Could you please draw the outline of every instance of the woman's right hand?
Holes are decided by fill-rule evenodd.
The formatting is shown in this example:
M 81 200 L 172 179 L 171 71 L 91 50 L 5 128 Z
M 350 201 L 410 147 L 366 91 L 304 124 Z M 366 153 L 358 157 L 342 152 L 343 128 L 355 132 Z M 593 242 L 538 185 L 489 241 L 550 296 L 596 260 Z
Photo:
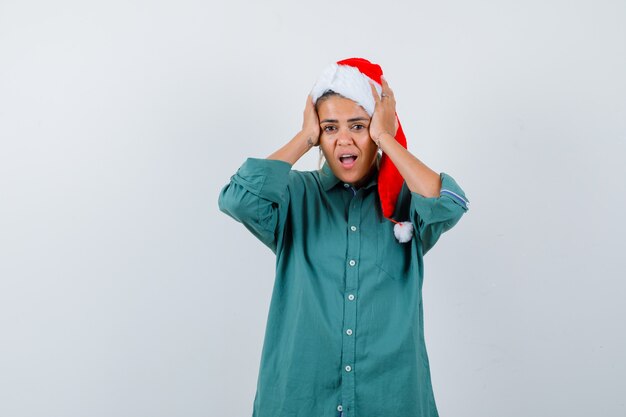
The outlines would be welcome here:
M 306 135 L 308 143 L 312 146 L 319 146 L 319 141 L 320 133 L 319 118 L 314 104 L 311 95 L 308 95 L 306 104 L 303 116 L 303 121 L 302 132 Z
M 307 103 L 304 112 L 303 123 L 302 130 L 295 135 L 293 139 L 272 154 L 267 157 L 267 159 L 281 160 L 292 165 L 296 163 L 299 159 L 313 147 L 319 145 L 320 132 L 319 119 L 310 94 L 307 99 Z

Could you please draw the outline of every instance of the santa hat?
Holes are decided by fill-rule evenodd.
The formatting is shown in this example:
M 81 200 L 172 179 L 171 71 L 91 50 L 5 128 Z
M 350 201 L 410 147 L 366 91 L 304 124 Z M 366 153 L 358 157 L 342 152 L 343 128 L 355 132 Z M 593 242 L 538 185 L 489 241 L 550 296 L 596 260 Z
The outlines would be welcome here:
M 383 74 L 380 66 L 362 58 L 349 58 L 330 65 L 324 70 L 312 89 L 311 94 L 314 103 L 325 93 L 330 90 L 361 105 L 370 116 L 374 114 L 375 102 L 370 86 L 372 82 L 379 95 L 382 91 L 382 83 L 381 78 Z M 396 167 L 388 156 L 383 153 L 378 176 L 378 189 L 383 216 L 396 224 L 394 228 L 394 233 L 399 242 L 405 242 L 411 239 L 412 233 L 412 224 L 408 222 L 398 222 L 392 218 L 398 197 L 404 180 Z M 398 128 L 395 138 L 403 147 L 407 148 L 406 138 L 398 119 Z

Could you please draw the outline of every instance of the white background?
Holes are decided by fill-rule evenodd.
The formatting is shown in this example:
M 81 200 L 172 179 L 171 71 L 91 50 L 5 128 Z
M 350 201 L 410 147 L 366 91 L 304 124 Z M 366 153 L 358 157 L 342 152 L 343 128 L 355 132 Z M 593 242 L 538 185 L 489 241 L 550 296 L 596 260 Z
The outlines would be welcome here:
M 217 194 L 247 157 L 266 157 L 297 133 L 307 94 L 321 70 L 332 61 L 359 55 L 381 64 L 394 92 L 411 151 L 434 170 L 453 174 L 471 202 L 471 209 L 426 257 L 424 293 L 426 334 L 436 400 L 442 417 L 622 417 L 626 414 L 625 239 L 626 117 L 626 3 L 620 0 L 426 1 L 385 2 L 201 1 L 0 1 L 0 416 L 5 417 L 250 416 L 273 280 L 274 256 L 243 227 L 217 210 Z M 311 151 L 295 168 L 316 169 L 317 155 Z

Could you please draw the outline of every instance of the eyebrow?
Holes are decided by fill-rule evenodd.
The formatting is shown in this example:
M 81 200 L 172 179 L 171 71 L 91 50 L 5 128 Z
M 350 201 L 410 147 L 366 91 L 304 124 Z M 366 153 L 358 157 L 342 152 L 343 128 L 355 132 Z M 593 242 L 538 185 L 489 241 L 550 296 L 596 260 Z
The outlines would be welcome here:
M 363 117 L 355 117 L 357 118 L 352 118 L 347 120 L 347 122 L 364 121 L 369 121 L 370 119 Z M 340 122 L 336 119 L 325 119 L 320 122 L 321 123 L 337 123 Z

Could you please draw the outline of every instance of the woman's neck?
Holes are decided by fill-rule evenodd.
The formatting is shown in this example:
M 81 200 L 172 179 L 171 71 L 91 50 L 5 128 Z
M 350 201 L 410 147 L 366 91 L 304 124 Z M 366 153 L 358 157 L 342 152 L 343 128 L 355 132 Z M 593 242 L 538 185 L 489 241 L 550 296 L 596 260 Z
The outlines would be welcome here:
M 376 163 L 373 163 L 372 166 L 367 174 L 361 179 L 353 184 L 353 188 L 359 189 L 367 184 L 376 173 L 377 171 L 376 167 Z

